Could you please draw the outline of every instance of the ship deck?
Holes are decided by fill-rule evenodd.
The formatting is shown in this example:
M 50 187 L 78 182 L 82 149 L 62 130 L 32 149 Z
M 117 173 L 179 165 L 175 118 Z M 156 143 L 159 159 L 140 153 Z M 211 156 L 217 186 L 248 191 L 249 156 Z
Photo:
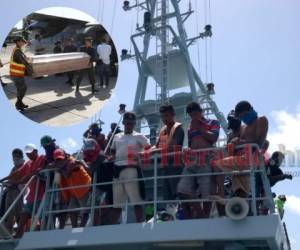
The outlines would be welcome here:
M 236 221 L 229 218 L 222 218 L 191 220 L 163 222 L 159 223 L 137 223 L 70 229 L 33 232 L 25 233 L 15 249 L 19 250 L 48 249 L 116 249 L 125 250 L 129 249 L 136 250 L 173 249 L 220 249 L 285 249 L 284 233 L 278 214 L 264 216 L 254 216 L 248 217 L 243 220 Z

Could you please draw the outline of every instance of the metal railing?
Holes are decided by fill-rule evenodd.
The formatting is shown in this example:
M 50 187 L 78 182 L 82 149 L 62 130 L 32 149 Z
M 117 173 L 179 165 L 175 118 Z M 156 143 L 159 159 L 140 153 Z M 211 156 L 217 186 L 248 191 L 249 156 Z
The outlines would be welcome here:
M 173 203 L 179 204 L 197 202 L 221 202 L 225 203 L 230 200 L 230 197 L 220 197 L 216 198 L 208 197 L 208 198 L 165 200 L 159 199 L 158 186 L 158 182 L 164 179 L 179 178 L 186 176 L 191 176 L 195 177 L 202 176 L 212 177 L 221 176 L 236 176 L 238 175 L 249 176 L 250 180 L 250 190 L 249 197 L 245 199 L 250 205 L 253 216 L 258 215 L 257 206 L 257 202 L 262 201 L 266 203 L 270 213 L 274 213 L 274 203 L 269 182 L 266 175 L 263 158 L 259 158 L 259 166 L 253 162 L 253 155 L 252 157 L 253 148 L 258 151 L 258 146 L 250 143 L 250 164 L 249 168 L 241 171 L 217 172 L 177 175 L 159 175 L 158 172 L 162 167 L 159 161 L 161 158 L 161 154 L 154 154 L 150 156 L 151 164 L 153 172 L 153 176 L 149 177 L 139 178 L 127 180 L 115 180 L 108 182 L 97 183 L 97 172 L 94 173 L 92 183 L 88 185 L 81 185 L 61 188 L 57 186 L 53 180 L 51 181 L 51 174 L 58 169 L 46 169 L 39 172 L 46 175 L 45 192 L 43 199 L 39 202 L 39 206 L 37 210 L 37 200 L 40 181 L 36 176 L 32 177 L 19 194 L 17 199 L 7 211 L 0 221 L 0 226 L 4 221 L 7 216 L 34 178 L 37 178 L 34 204 L 33 205 L 31 231 L 35 229 L 39 221 L 41 230 L 48 230 L 55 229 L 55 222 L 52 218 L 56 215 L 63 213 L 78 212 L 88 210 L 90 215 L 88 226 L 93 226 L 94 222 L 95 210 L 105 208 L 112 208 L 122 206 L 128 212 L 128 206 L 153 204 L 153 223 L 156 223 L 156 219 L 158 214 L 158 206 Z M 106 185 L 112 185 L 115 183 L 126 183 L 135 181 L 153 182 L 153 195 L 152 200 L 134 203 L 128 201 L 124 204 L 113 204 L 105 205 L 101 204 L 96 204 L 96 189 Z M 85 188 L 90 187 L 91 204 L 84 207 L 69 209 L 54 209 L 54 203 L 56 197 L 60 192 L 73 189 Z M 256 197 L 256 191 L 255 176 L 257 172 L 262 178 L 264 193 L 264 197 Z M 192 151 L 197 153 L 222 151 L 226 152 L 226 147 L 220 148 L 211 148 Z M 175 153 L 168 153 L 167 157 L 174 156 Z M 243 148 L 243 145 L 236 148 Z M 124 221 L 127 223 L 127 216 Z M 182 156 L 182 152 L 178 153 Z M 140 158 L 142 163 L 143 158 Z

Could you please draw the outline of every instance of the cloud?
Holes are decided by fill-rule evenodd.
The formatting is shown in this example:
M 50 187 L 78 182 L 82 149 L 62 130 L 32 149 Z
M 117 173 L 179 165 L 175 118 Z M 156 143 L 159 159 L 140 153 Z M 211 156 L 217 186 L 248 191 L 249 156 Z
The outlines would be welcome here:
M 73 150 L 77 148 L 78 148 L 79 145 L 78 144 L 73 138 L 70 137 L 64 140 L 60 143 L 61 147 L 66 150 Z
M 298 132 L 300 127 L 300 110 L 294 114 L 288 112 L 284 110 L 279 110 L 281 111 L 272 111 L 271 115 L 275 122 L 275 127 L 276 129 L 269 134 L 268 138 L 271 143 L 270 144 L 270 149 L 274 150 L 278 150 L 279 145 L 284 145 L 287 150 L 293 150 L 291 151 L 299 150 L 300 148 L 300 133 Z
M 289 195 L 288 197 L 287 195 L 287 200 L 285 205 L 285 209 L 289 211 L 288 212 L 295 214 L 299 216 L 300 216 L 300 197 L 293 195 Z

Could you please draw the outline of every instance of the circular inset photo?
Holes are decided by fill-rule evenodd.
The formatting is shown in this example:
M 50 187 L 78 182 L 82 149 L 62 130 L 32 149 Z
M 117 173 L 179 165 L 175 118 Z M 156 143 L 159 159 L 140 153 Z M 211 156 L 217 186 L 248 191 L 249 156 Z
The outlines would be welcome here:
M 30 119 L 38 123 L 53 126 L 60 126 L 73 125 L 91 117 L 101 109 L 106 101 L 110 98 L 115 87 L 118 74 L 118 58 L 115 46 L 109 34 L 102 25 L 90 16 L 78 10 L 62 7 L 52 7 L 35 12 L 25 17 L 16 24 L 7 36 L 2 47 L 0 57 L 0 67 L 1 84 L 7 97 L 17 110 Z

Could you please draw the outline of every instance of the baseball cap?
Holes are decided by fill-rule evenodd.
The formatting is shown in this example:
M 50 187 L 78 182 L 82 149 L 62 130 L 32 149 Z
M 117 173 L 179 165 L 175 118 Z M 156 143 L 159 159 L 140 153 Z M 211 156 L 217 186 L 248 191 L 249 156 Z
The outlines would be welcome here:
M 24 156 L 23 153 L 23 152 L 20 148 L 16 148 L 12 151 L 12 155 L 18 155 L 22 157 Z
M 16 36 L 14 39 L 14 41 L 15 43 L 19 41 L 24 41 L 22 42 L 27 43 L 26 39 L 22 36 Z
M 31 153 L 35 150 L 37 150 L 37 147 L 33 144 L 29 143 L 31 144 L 27 144 L 24 149 L 24 151 L 26 154 L 30 154 Z
M 65 154 L 64 150 L 60 149 L 56 149 L 53 153 L 53 156 L 54 160 L 58 160 L 58 159 L 62 160 L 65 159 Z
M 136 115 L 134 113 L 130 112 L 126 112 L 123 117 L 123 122 L 135 122 L 136 120 Z
M 50 136 L 48 135 L 46 135 L 44 136 L 40 139 L 41 146 L 45 147 L 46 146 L 47 146 L 56 140 L 54 139 Z

